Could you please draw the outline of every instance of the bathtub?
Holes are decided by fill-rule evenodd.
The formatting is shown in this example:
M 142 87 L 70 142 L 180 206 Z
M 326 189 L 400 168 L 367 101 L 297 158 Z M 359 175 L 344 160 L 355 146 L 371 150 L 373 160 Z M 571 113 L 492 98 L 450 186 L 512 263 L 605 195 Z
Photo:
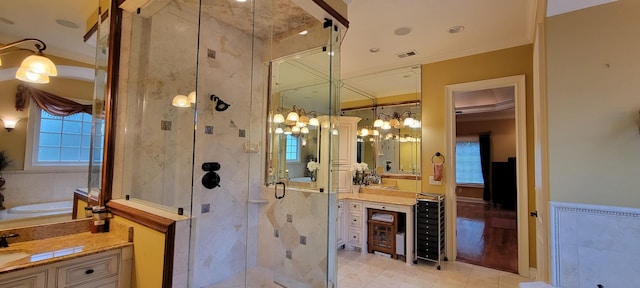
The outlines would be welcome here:
M 41 203 L 18 206 L 13 207 L 0 211 L 0 229 L 28 226 L 62 221 L 71 220 L 71 216 L 73 207 L 73 201 L 60 201 L 56 202 Z
M 66 211 L 71 212 L 73 208 L 73 201 L 59 201 L 57 202 L 53 202 L 33 204 L 11 207 L 8 211 L 9 214 L 26 214 L 41 213 L 62 212 Z

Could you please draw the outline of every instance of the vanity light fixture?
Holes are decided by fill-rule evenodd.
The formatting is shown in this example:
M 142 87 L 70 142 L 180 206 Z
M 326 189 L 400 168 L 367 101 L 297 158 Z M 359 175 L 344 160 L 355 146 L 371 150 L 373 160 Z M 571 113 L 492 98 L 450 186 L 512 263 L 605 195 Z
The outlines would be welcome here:
M 290 127 L 286 127 L 284 130 L 283 134 L 288 135 L 292 134 L 292 128 Z
M 172 101 L 172 106 L 182 108 L 189 107 L 192 105 L 190 105 L 188 97 L 184 95 L 175 95 Z
M 314 118 L 310 118 L 309 121 L 308 125 L 313 126 L 319 126 L 319 120 L 317 118 L 313 117 Z
M 297 122 L 299 120 L 299 116 L 295 111 L 291 111 L 287 116 L 286 120 L 289 121 L 293 122 Z
M 49 82 L 49 76 L 57 76 L 57 69 L 54 63 L 48 58 L 44 56 L 43 52 L 46 48 L 46 44 L 41 40 L 34 38 L 24 38 L 26 39 L 19 40 L 0 47 L 0 51 L 11 48 L 20 44 L 31 41 L 36 42 L 35 46 L 38 51 L 23 60 L 15 75 L 16 79 L 27 82 L 43 84 Z
M 373 136 L 379 136 L 380 134 L 381 133 L 377 130 L 375 128 L 372 133 Z
M 275 114 L 273 118 L 273 122 L 276 123 L 284 123 L 285 121 L 284 116 L 281 114 Z
M 297 126 L 293 126 L 290 128 L 292 133 L 295 134 L 300 134 L 301 130 L 301 128 L 296 125 Z
M 368 136 L 369 135 L 369 131 L 368 128 L 364 127 L 363 127 L 360 132 L 360 135 L 364 137 L 364 136 Z
M 277 127 L 274 132 L 276 133 L 274 134 L 283 134 L 284 132 L 284 131 L 281 127 Z
M 383 126 L 383 124 L 385 121 L 379 118 L 375 120 L 373 124 L 373 127 L 378 128 Z
M 300 130 L 301 133 L 304 134 L 308 134 L 310 132 L 308 127 L 302 127 Z
M 196 102 L 196 91 L 193 91 L 189 93 L 187 97 L 188 98 L 188 102 L 191 104 L 195 104 Z

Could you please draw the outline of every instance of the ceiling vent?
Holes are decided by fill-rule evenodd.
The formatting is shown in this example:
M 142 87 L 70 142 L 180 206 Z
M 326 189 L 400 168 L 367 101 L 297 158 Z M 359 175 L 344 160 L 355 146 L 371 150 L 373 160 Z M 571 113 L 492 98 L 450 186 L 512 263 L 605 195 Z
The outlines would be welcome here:
M 419 54 L 414 50 L 411 50 L 409 51 L 397 54 L 395 55 L 399 58 L 404 58 L 417 55 Z

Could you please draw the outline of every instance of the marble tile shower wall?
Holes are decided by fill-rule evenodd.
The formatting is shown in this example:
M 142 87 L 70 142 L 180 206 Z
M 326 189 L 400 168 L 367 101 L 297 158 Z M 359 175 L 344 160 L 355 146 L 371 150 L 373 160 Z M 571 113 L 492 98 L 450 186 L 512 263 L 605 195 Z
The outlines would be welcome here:
M 88 172 L 84 171 L 82 172 L 6 172 L 3 175 L 6 181 L 5 190 L 1 191 L 4 196 L 4 206 L 9 208 L 15 206 L 38 203 L 52 202 L 57 201 L 72 200 L 75 189 L 87 186 Z
M 587 287 L 615 287 L 640 287 L 640 266 L 638 262 L 640 256 L 640 209 L 584 204 L 556 202 L 550 202 L 552 281 L 553 286 L 568 288 Z
M 194 221 L 195 233 L 193 249 L 193 281 L 191 287 L 205 287 L 223 282 L 255 265 L 257 250 L 254 232 L 249 232 L 250 229 L 257 230 L 257 214 L 255 205 L 249 206 L 248 199 L 259 197 L 260 189 L 262 153 L 247 153 L 243 150 L 246 141 L 256 145 L 264 138 L 265 116 L 264 86 L 265 68 L 262 64 L 263 44 L 259 39 L 226 24 L 212 17 L 203 14 L 201 20 L 198 78 L 198 108 L 195 155 L 194 188 Z M 208 190 L 199 183 L 204 173 L 200 168 L 202 162 L 218 162 L 222 166 L 218 173 L 221 179 L 220 187 Z M 225 111 L 216 111 L 210 98 L 214 94 L 231 106 Z M 210 205 L 210 213 L 201 213 L 201 204 Z M 206 57 L 209 49 L 215 51 L 215 59 Z M 204 133 L 209 125 L 213 130 L 211 134 Z
M 128 138 L 125 166 L 124 187 L 130 187 L 125 191 L 133 191 L 133 197 L 172 207 L 190 208 L 191 178 L 194 110 L 190 108 L 178 108 L 171 106 L 171 100 L 177 93 L 186 94 L 195 89 L 197 33 L 197 18 L 185 17 L 183 11 L 172 2 L 150 18 L 135 17 L 131 46 L 131 55 L 129 63 L 129 96 L 139 101 L 129 101 L 127 133 L 134 136 Z M 163 121 L 170 122 L 170 128 L 162 128 Z

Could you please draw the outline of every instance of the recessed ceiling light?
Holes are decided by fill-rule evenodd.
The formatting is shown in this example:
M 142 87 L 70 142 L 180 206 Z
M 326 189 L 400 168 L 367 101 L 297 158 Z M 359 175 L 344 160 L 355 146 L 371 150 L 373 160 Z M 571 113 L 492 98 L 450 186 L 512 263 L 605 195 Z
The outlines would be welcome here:
M 68 28 L 75 29 L 79 28 L 79 25 L 73 22 L 66 20 L 60 19 L 56 19 L 55 22 L 60 25 Z
M 394 30 L 394 34 L 398 36 L 403 36 L 409 34 L 412 30 L 412 28 L 407 26 L 401 26 L 403 27 L 399 27 Z
M 308 34 L 308 30 L 305 30 L 298 33 L 300 35 L 307 35 Z
M 247 1 L 248 0 L 236 0 L 236 2 L 240 2 L 243 3 Z
M 380 51 L 380 49 L 376 47 L 372 48 L 371 48 L 368 50 L 372 53 L 376 53 Z
M 0 17 L 0 22 L 10 25 L 12 25 L 16 23 L 12 21 L 3 17 Z
M 463 31 L 465 28 L 465 26 L 459 25 L 455 25 L 457 26 L 451 26 L 453 27 L 449 28 L 449 30 L 448 32 L 452 34 L 458 33 Z

